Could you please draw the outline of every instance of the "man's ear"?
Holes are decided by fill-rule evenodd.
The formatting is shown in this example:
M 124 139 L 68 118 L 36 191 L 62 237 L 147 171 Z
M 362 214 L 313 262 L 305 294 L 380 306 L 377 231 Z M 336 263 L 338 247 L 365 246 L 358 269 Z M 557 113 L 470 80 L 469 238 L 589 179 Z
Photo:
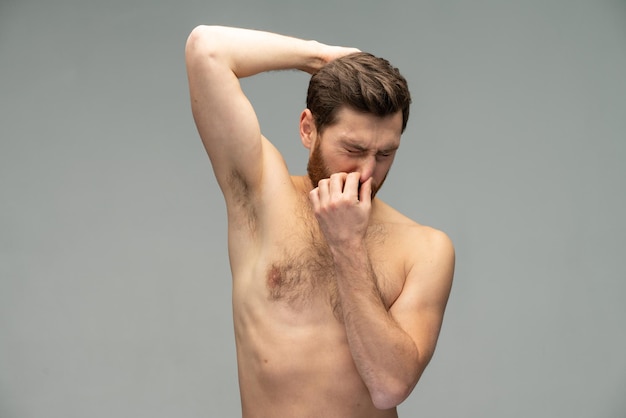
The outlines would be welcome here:
M 317 132 L 316 129 L 314 117 L 309 109 L 305 109 L 301 114 L 299 127 L 300 131 L 301 140 L 304 147 L 311 150 L 314 143 Z

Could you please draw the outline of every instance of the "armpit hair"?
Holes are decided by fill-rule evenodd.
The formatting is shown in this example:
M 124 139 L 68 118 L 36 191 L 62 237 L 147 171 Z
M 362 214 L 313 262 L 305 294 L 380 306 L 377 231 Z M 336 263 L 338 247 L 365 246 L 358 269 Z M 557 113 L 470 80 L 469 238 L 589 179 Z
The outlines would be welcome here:
M 257 209 L 253 203 L 253 195 L 250 189 L 250 185 L 239 170 L 233 169 L 227 178 L 227 184 L 232 195 L 232 204 L 228 209 L 234 216 L 232 220 L 239 219 L 245 220 L 250 230 L 254 231 L 256 228 L 258 216 L 257 215 Z

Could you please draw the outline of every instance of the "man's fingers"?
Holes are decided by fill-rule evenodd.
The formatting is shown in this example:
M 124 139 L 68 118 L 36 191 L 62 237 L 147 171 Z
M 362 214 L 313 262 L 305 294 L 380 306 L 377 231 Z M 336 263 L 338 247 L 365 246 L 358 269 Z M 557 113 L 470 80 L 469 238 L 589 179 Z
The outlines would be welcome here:
M 356 201 L 359 197 L 359 189 L 360 173 L 357 172 L 353 172 L 347 175 L 344 187 L 344 192 L 347 198 L 351 201 Z
M 333 173 L 330 178 L 320 180 L 317 187 L 311 192 L 310 197 L 311 201 L 317 209 L 330 205 L 334 207 L 342 202 L 356 203 L 357 202 L 370 202 L 372 190 L 372 177 L 363 183 L 360 183 L 360 172 L 353 172 L 351 173 Z
M 335 199 L 339 199 L 344 191 L 344 185 L 347 174 L 342 172 L 331 175 L 330 180 L 330 194 L 331 198 Z
M 323 179 L 319 181 L 317 189 L 318 191 L 319 198 L 320 204 L 324 204 L 329 200 L 330 196 L 330 179 Z
M 359 193 L 359 201 L 362 202 L 369 202 L 371 201 L 372 193 L 372 179 L 371 177 L 363 183 L 362 182 L 361 187 Z
M 309 199 L 311 203 L 314 210 L 315 211 L 319 210 L 320 205 L 319 188 L 315 188 L 309 192 Z
M 323 204 L 329 201 L 333 201 L 337 202 L 343 200 L 354 202 L 360 199 L 359 195 L 360 183 L 360 172 L 347 173 L 342 172 L 332 174 L 329 179 L 321 179 L 318 184 L 320 202 Z M 370 185 L 369 193 L 371 193 L 371 180 Z

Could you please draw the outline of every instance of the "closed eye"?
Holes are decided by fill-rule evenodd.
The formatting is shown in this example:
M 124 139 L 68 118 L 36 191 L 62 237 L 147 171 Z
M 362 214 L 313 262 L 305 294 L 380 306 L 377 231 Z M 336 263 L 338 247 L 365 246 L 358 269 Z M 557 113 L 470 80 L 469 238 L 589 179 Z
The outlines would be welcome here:
M 392 150 L 387 150 L 379 151 L 377 154 L 377 156 L 384 158 L 393 156 L 395 154 L 396 150 L 397 149 L 390 149 Z
M 348 148 L 346 148 L 346 151 L 350 154 L 361 154 L 367 151 L 364 149 L 352 147 Z

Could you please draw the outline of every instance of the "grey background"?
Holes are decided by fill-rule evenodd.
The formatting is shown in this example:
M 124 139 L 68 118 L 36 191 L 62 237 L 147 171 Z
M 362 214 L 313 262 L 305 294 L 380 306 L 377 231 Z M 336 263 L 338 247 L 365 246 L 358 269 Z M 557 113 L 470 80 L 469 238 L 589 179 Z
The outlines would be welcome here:
M 72 0 L 0 0 L 0 417 L 234 417 L 240 415 L 232 325 L 224 206 L 190 115 L 183 54 L 186 36 L 196 24 L 207 23 L 251 27 L 360 48 L 389 58 L 407 76 L 416 100 L 396 163 L 380 196 L 417 221 L 445 230 L 455 242 L 457 254 L 456 278 L 437 351 L 419 386 L 399 410 L 404 417 L 626 417 L 626 250 L 626 1 L 322 1 Z M 244 81 L 245 88 L 258 111 L 264 132 L 280 147 L 293 171 L 302 174 L 307 156 L 297 137 L 297 118 L 303 107 L 307 75 L 280 71 Z

